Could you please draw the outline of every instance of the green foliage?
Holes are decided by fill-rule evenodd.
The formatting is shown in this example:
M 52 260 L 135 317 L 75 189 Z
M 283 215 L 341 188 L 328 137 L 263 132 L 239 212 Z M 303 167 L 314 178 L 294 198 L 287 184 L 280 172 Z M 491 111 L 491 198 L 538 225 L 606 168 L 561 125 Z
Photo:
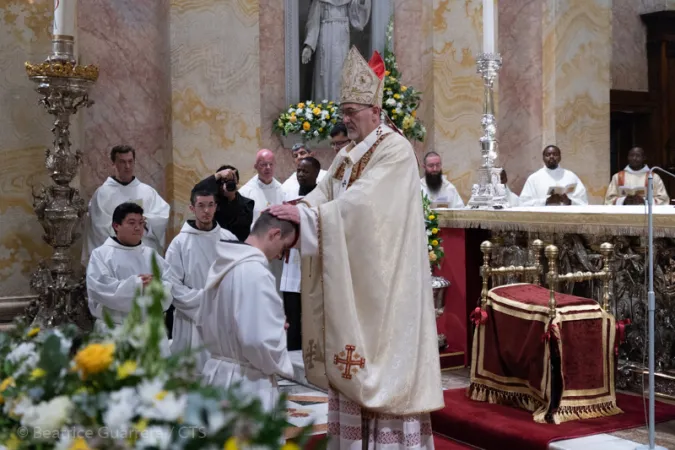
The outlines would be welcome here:
M 274 125 L 274 130 L 284 136 L 291 134 L 300 134 L 305 142 L 315 140 L 319 141 L 329 138 L 331 128 L 337 121 L 337 107 L 333 101 L 324 100 L 319 103 L 315 103 L 309 99 L 306 102 L 290 105 L 288 110 L 280 115 Z
M 428 240 L 427 247 L 430 263 L 432 267 L 440 267 L 441 262 L 445 255 L 442 245 L 443 239 L 439 236 L 440 229 L 437 215 L 431 208 L 431 200 L 422 192 L 423 207 L 427 238 Z

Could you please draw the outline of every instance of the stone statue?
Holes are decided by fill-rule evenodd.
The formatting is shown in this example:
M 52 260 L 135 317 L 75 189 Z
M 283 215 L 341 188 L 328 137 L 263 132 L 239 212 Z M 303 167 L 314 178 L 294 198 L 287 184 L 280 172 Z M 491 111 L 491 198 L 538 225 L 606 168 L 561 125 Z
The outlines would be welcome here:
M 312 93 L 314 101 L 319 102 L 325 99 L 331 101 L 339 101 L 341 85 L 341 74 L 343 65 L 350 48 L 350 25 L 360 31 L 366 26 L 370 17 L 371 0 L 312 0 L 307 23 L 306 37 L 302 54 L 302 63 L 306 64 L 310 62 L 312 54 L 316 55 L 315 61 Z

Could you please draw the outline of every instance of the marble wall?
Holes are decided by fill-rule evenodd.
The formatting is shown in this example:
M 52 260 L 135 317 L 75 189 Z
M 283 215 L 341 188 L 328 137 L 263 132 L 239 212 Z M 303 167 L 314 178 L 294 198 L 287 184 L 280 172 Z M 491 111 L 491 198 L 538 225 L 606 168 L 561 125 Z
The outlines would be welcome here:
M 34 85 L 26 76 L 24 62 L 42 63 L 50 48 L 50 37 L 53 0 L 0 0 L 0 64 L 2 71 L 0 78 L 0 109 L 2 116 L 0 123 L 0 232 L 0 297 L 4 300 L 29 294 L 28 285 L 29 279 L 39 260 L 51 255 L 51 248 L 41 240 L 43 232 L 32 209 L 31 188 L 38 192 L 41 185 L 49 184 L 50 180 L 44 165 L 45 151 L 52 141 L 50 116 L 37 104 L 38 95 L 34 90 Z M 78 140 L 75 134 L 72 139 L 76 146 Z
M 611 84 L 613 90 L 648 91 L 648 78 L 646 44 L 646 29 L 639 15 L 649 11 L 657 5 L 646 5 L 650 0 L 637 1 L 633 0 L 613 0 L 612 11 L 612 37 Z

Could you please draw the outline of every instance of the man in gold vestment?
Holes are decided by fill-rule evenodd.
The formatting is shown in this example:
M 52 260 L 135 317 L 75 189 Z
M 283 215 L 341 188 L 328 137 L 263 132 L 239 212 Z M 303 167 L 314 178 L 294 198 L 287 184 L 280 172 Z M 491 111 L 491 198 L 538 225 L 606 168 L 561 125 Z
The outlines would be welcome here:
M 339 151 L 326 176 L 299 205 L 281 205 L 270 208 L 273 215 L 301 224 L 299 244 L 302 259 L 302 340 L 306 374 L 309 381 L 329 390 L 328 434 L 330 438 L 329 448 L 433 449 L 429 412 L 444 407 L 441 383 L 435 319 L 417 162 L 412 146 L 404 137 L 380 122 L 385 65 L 377 52 L 368 64 L 353 47 L 343 67 L 340 111 L 352 142 Z
M 624 169 L 613 176 L 607 190 L 605 200 L 605 204 L 610 205 L 614 204 L 621 205 L 643 205 L 646 197 L 646 192 L 648 180 L 649 167 L 645 163 L 645 159 L 644 150 L 639 147 L 633 147 L 628 154 L 628 164 Z M 654 205 L 667 205 L 670 201 L 668 193 L 662 180 L 658 174 L 653 174 L 654 200 Z M 644 197 L 638 194 L 622 196 L 621 187 L 634 188 L 644 188 Z

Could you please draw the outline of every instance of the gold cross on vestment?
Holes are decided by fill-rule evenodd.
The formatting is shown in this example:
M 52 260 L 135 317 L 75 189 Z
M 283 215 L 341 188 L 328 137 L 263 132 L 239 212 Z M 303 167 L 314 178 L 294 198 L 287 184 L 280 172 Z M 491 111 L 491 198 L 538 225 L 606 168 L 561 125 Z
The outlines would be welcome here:
M 346 354 L 344 350 L 337 355 L 334 355 L 334 363 L 342 372 L 341 377 L 349 380 L 352 379 L 352 373 L 358 372 L 359 368 L 364 368 L 366 362 L 365 358 L 360 357 L 358 353 L 353 353 L 356 347 L 352 345 L 345 345 Z

